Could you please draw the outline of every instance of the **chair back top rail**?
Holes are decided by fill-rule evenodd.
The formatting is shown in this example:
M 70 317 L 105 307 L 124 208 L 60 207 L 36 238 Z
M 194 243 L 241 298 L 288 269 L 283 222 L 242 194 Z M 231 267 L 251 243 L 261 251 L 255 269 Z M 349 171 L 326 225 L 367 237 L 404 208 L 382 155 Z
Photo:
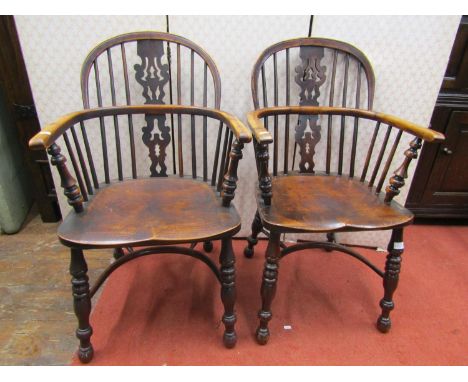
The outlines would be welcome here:
M 177 87 L 179 90 L 177 99 L 180 101 L 180 46 L 182 45 L 191 50 L 191 56 L 195 52 L 203 60 L 210 71 L 213 79 L 214 87 L 214 107 L 219 110 L 221 101 L 221 81 L 219 72 L 214 61 L 202 47 L 183 37 L 169 33 L 154 31 L 140 31 L 119 35 L 106 40 L 96 46 L 87 56 L 82 66 L 81 73 L 81 84 L 83 104 L 84 108 L 90 108 L 89 91 L 89 78 L 91 70 L 94 69 L 97 82 L 98 102 L 102 102 L 100 95 L 100 87 L 98 79 L 99 73 L 96 63 L 97 58 L 106 51 L 109 68 L 112 93 L 114 88 L 114 81 L 112 67 L 112 61 L 110 53 L 110 48 L 120 45 L 121 49 L 124 69 L 124 76 L 126 91 L 126 100 L 128 106 L 132 103 L 129 94 L 129 90 L 127 64 L 127 58 L 125 52 L 125 43 L 147 40 L 153 40 L 176 44 L 177 48 L 176 61 L 175 66 L 179 69 L 177 72 Z M 172 104 L 172 76 L 171 69 L 169 66 L 170 94 Z M 153 52 L 145 52 L 152 56 L 158 54 Z M 172 59 L 168 51 L 168 63 Z M 193 83 L 193 73 L 190 81 Z M 116 99 L 113 95 L 113 101 Z
M 261 77 L 263 92 L 263 107 L 267 107 L 267 98 L 265 82 L 265 69 L 264 65 L 271 56 L 274 58 L 275 106 L 277 106 L 277 83 L 276 54 L 281 51 L 286 50 L 286 75 L 287 79 L 286 88 L 286 101 L 288 106 L 290 103 L 290 76 L 289 72 L 290 62 L 289 48 L 301 48 L 305 47 L 329 49 L 334 50 L 332 72 L 330 77 L 331 83 L 329 105 L 333 107 L 333 95 L 335 88 L 335 78 L 337 67 L 337 52 L 341 52 L 346 55 L 345 66 L 345 74 L 343 95 L 345 103 L 349 61 L 349 57 L 352 57 L 360 64 L 358 68 L 358 81 L 360 81 L 361 66 L 363 67 L 367 82 L 368 99 L 367 108 L 372 109 L 373 101 L 375 90 L 375 76 L 370 62 L 364 53 L 354 46 L 348 43 L 334 39 L 310 37 L 305 37 L 287 40 L 277 43 L 269 47 L 262 52 L 256 62 L 252 71 L 251 80 L 251 88 L 254 107 L 256 109 L 260 108 L 259 79 Z M 304 55 L 312 54 L 312 57 L 301 57 L 303 61 L 305 60 L 307 66 L 312 64 L 309 60 L 317 59 L 311 72 L 318 72 L 322 69 L 327 69 L 320 66 L 320 61 L 323 56 L 323 52 L 305 52 Z M 325 76 L 325 73 L 316 73 L 314 75 Z M 359 96 L 357 95 L 357 102 L 359 102 Z M 321 57 L 316 56 L 318 53 Z

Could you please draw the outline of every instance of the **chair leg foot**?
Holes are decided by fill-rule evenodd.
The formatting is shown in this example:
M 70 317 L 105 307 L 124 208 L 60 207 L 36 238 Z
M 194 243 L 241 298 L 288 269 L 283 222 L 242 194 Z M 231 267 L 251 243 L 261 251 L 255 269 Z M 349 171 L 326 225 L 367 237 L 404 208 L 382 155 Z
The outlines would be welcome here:
M 336 236 L 334 232 L 331 232 L 326 234 L 327 240 L 327 242 L 332 243 L 336 243 Z M 331 249 L 326 248 L 325 250 L 326 252 L 330 252 L 333 250 Z
M 93 358 L 94 354 L 94 350 L 91 344 L 90 346 L 86 348 L 82 348 L 80 345 L 78 352 L 78 356 L 81 363 L 89 363 Z
M 231 349 L 229 348 L 234 348 L 237 342 L 237 335 L 234 329 L 234 325 L 236 321 L 236 319 L 235 315 L 231 316 L 223 316 L 223 322 L 225 326 L 226 329 L 223 335 L 223 342 L 225 347 Z M 232 330 L 227 329 L 231 326 L 232 326 Z
M 87 273 L 88 270 L 86 262 L 81 249 L 72 248 L 71 251 L 70 274 L 72 275 L 72 291 L 74 303 L 74 308 L 75 314 L 78 320 L 78 328 L 76 331 L 76 335 L 80 342 L 78 353 L 79 358 L 82 363 L 88 363 L 92 360 L 94 353 L 90 339 L 93 332 L 89 322 L 89 318 L 91 311 L 91 300 L 89 292 L 89 285 Z
M 247 238 L 248 245 L 245 247 L 244 252 L 244 256 L 248 258 L 252 258 L 254 254 L 254 248 L 258 241 L 257 237 L 260 232 L 262 231 L 263 227 L 260 216 L 257 210 L 251 227 L 252 231 L 251 235 Z
M 123 248 L 115 248 L 113 254 L 114 259 L 117 260 L 125 255 L 124 254 Z
M 205 252 L 210 253 L 213 249 L 213 245 L 212 241 L 207 241 L 203 243 L 203 248 Z
M 382 333 L 388 333 L 391 328 L 391 321 L 389 317 L 383 317 L 382 315 L 378 317 L 377 324 L 377 329 Z
M 261 288 L 262 307 L 258 314 L 259 320 L 259 325 L 256 331 L 256 337 L 259 344 L 264 345 L 268 342 L 270 335 L 268 324 L 272 317 L 271 307 L 276 291 L 277 284 L 280 253 L 280 234 L 276 232 L 271 232 L 265 257 L 266 257 Z
M 256 331 L 256 339 L 259 345 L 265 345 L 267 344 L 270 337 L 270 333 L 269 328 L 265 325 L 265 327 L 263 327 L 259 326 Z M 267 322 L 270 320 L 272 316 L 270 312 L 266 312 L 263 311 L 259 312 L 259 317 L 263 315 L 263 320 Z
M 224 307 L 224 313 L 222 319 L 225 327 L 225 331 L 223 337 L 223 341 L 226 348 L 233 348 L 237 341 L 237 335 L 235 330 L 236 316 L 234 308 L 236 298 L 235 277 L 235 258 L 232 246 L 232 237 L 222 239 L 220 258 L 221 269 L 220 267 L 221 277 L 221 297 Z
M 398 285 L 400 269 L 401 269 L 401 257 L 404 248 L 403 239 L 403 228 L 397 228 L 392 231 L 392 236 L 388 248 L 388 252 L 383 280 L 384 296 L 380 301 L 381 313 L 377 321 L 377 327 L 380 332 L 387 333 L 391 328 L 390 312 L 394 309 L 393 295 Z
M 244 256 L 247 258 L 252 258 L 254 254 L 254 245 L 256 245 L 257 240 L 255 240 L 256 242 L 254 244 L 250 245 L 250 240 L 253 238 L 249 237 L 246 239 L 249 241 L 249 245 L 244 249 Z

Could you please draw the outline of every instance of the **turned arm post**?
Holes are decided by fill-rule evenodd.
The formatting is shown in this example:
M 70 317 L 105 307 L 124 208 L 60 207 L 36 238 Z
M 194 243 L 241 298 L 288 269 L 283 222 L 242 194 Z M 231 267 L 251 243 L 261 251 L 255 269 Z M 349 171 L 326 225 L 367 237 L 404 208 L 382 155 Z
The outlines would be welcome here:
M 256 143 L 256 157 L 257 161 L 258 175 L 259 187 L 261 191 L 261 195 L 264 201 L 265 205 L 270 205 L 272 196 L 272 180 L 268 170 L 269 156 L 268 147 L 268 143 Z
M 61 154 L 61 150 L 59 146 L 54 142 L 47 150 L 51 157 L 51 161 L 52 165 L 56 166 L 60 176 L 61 182 L 61 186 L 64 190 L 64 194 L 66 195 L 69 204 L 73 207 L 75 211 L 79 213 L 83 211 L 83 197 L 81 193 L 80 189 L 75 180 L 70 173 L 65 163 L 67 160 L 65 156 Z
M 405 158 L 403 162 L 390 179 L 389 184 L 386 188 L 386 192 L 384 201 L 388 204 L 391 202 L 394 197 L 400 193 L 400 189 L 404 186 L 405 182 L 404 179 L 406 179 L 408 175 L 408 169 L 410 164 L 412 160 L 417 158 L 418 151 L 422 146 L 422 139 L 418 137 L 410 141 L 410 148 L 406 150 L 404 154 Z
M 224 177 L 222 188 L 222 205 L 225 207 L 229 207 L 231 200 L 233 200 L 235 195 L 235 191 L 237 187 L 237 182 L 238 178 L 237 173 L 239 161 L 243 158 L 242 151 L 244 144 L 236 139 L 232 147 L 230 154 L 230 160 L 228 169 Z

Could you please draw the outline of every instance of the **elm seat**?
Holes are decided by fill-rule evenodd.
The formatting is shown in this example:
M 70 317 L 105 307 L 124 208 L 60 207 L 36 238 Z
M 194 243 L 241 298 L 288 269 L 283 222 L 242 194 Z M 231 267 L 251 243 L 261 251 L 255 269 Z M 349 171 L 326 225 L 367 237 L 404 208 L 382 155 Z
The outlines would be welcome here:
M 323 175 L 306 175 L 302 174 L 295 176 L 283 176 L 272 178 L 272 184 L 273 196 L 270 207 L 264 204 L 259 193 L 257 200 L 260 215 L 267 229 L 282 227 L 289 232 L 328 232 L 360 230 L 378 230 L 387 229 L 408 224 L 413 220 L 413 214 L 395 201 L 388 205 L 384 203 L 383 196 L 376 195 L 374 190 L 358 180 L 346 177 Z
M 173 244 L 191 241 L 213 240 L 227 234 L 234 234 L 239 231 L 241 223 L 240 218 L 234 206 L 228 208 L 221 206 L 221 200 L 207 183 L 192 179 L 176 177 L 152 178 L 132 180 L 111 185 L 102 189 L 91 199 L 83 212 L 79 214 L 72 212 L 65 218 L 58 231 L 60 241 L 67 246 L 102 248 L 150 245 L 155 244 Z

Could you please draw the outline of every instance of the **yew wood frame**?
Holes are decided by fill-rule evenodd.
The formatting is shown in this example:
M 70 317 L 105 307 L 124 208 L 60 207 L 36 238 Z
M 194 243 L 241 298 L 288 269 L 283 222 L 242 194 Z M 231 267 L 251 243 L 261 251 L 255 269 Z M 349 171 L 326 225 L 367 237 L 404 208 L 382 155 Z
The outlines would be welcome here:
M 361 70 L 364 73 L 367 85 L 367 109 L 372 110 L 375 90 L 375 75 L 371 64 L 365 54 L 353 45 L 342 41 L 325 38 L 307 37 L 305 38 L 297 38 L 279 42 L 265 49 L 260 55 L 253 68 L 251 76 L 251 89 L 254 108 L 258 110 L 262 101 L 263 109 L 269 106 L 265 74 L 265 65 L 268 60 L 273 59 L 274 71 L 274 83 L 273 106 L 278 107 L 278 81 L 277 54 L 284 50 L 286 54 L 286 106 L 291 107 L 290 48 L 313 49 L 315 52 L 326 49 L 333 51 L 333 65 L 331 70 L 330 91 L 328 102 L 328 106 L 334 106 L 334 96 L 337 85 L 335 80 L 337 69 L 337 58 L 339 54 L 343 54 L 345 58 L 343 96 L 341 102 L 342 107 L 347 107 L 347 98 L 349 63 L 351 57 L 358 63 L 357 84 L 355 95 L 355 108 L 360 108 L 361 96 Z M 248 244 L 244 251 L 245 257 L 252 257 L 254 253 L 254 248 L 258 241 L 257 237 L 259 232 L 264 232 L 268 238 L 269 233 L 265 231 L 257 211 L 252 224 L 252 234 L 247 238 Z M 275 138 L 273 148 L 273 175 L 277 176 L 278 164 L 278 120 L 275 116 L 273 129 Z M 288 175 L 289 155 L 288 151 L 290 119 L 288 114 L 285 124 L 285 149 L 284 168 L 283 173 Z M 331 232 L 326 234 L 329 242 L 336 242 L 335 234 Z M 330 150 L 328 149 L 326 165 L 328 174 L 330 171 Z M 330 134 L 331 117 L 329 117 L 328 126 L 328 147 L 331 145 Z M 298 141 L 294 144 L 293 169 Z M 261 78 L 262 90 L 262 98 L 260 98 L 259 85 L 259 78 Z M 268 119 L 265 117 L 264 123 L 268 131 Z M 257 152 L 256 140 L 253 147 Z M 317 101 L 313 106 L 319 106 Z M 342 132 L 345 130 L 342 123 Z M 340 164 L 343 159 L 340 155 Z M 311 104 L 310 99 L 306 104 Z M 300 99 L 299 103 L 305 101 Z M 341 175 L 341 164 L 339 171 Z M 320 67 L 320 62 L 316 63 Z
M 291 107 L 275 107 L 265 108 L 253 111 L 248 114 L 248 122 L 253 134 L 256 147 L 256 155 L 258 174 L 258 197 L 257 202 L 259 206 L 269 206 L 274 195 L 271 176 L 268 169 L 269 156 L 268 147 L 274 140 L 269 131 L 265 128 L 262 120 L 270 116 L 287 115 L 322 115 L 351 117 L 367 119 L 382 123 L 388 124 L 390 128 L 394 127 L 402 132 L 406 132 L 416 137 L 405 152 L 405 158 L 402 164 L 394 172 L 388 182 L 383 199 L 383 203 L 390 204 L 404 184 L 410 162 L 417 157 L 417 152 L 421 147 L 422 140 L 429 142 L 439 142 L 445 139 L 443 134 L 397 117 L 381 113 L 358 109 L 331 107 L 314 107 L 295 106 Z M 307 242 L 287 246 L 280 241 L 280 234 L 290 232 L 318 232 L 313 230 L 298 231 L 279 226 L 268 226 L 269 243 L 265 255 L 266 259 L 261 290 L 262 307 L 258 314 L 260 322 L 256 333 L 257 341 L 261 344 L 266 344 L 270 336 L 268 324 L 272 317 L 271 306 L 276 290 L 279 262 L 282 258 L 290 253 L 307 249 L 320 248 L 330 251 L 334 250 L 350 255 L 363 263 L 383 278 L 384 296 L 380 302 L 382 311 L 377 321 L 377 328 L 384 333 L 389 331 L 391 326 L 390 313 L 394 307 L 393 294 L 397 287 L 403 250 L 403 227 L 411 223 L 412 218 L 399 226 L 387 227 L 393 229 L 391 239 L 388 246 L 388 253 L 385 270 L 381 270 L 367 259 L 349 247 L 333 242 L 327 234 L 329 242 Z M 263 229 L 264 223 L 258 211 L 252 225 L 253 231 L 259 232 Z M 357 231 L 352 227 L 344 227 L 338 231 Z M 370 184 L 369 185 L 377 194 L 382 191 Z M 337 176 L 330 173 L 311 176 Z M 369 154 L 365 166 L 369 165 Z M 366 183 L 362 176 L 360 181 Z
M 232 245 L 232 237 L 240 228 L 240 224 L 228 232 L 219 234 L 222 244 L 220 259 L 221 266 L 219 270 L 213 261 L 203 253 L 194 249 L 170 245 L 157 239 L 135 243 L 139 246 L 149 246 L 138 250 L 129 249 L 129 253 L 119 257 L 99 276 L 94 285 L 90 289 L 87 273 L 87 266 L 82 249 L 103 248 L 114 248 L 122 252 L 122 245 L 116 244 L 95 245 L 70 243 L 60 238 L 63 244 L 71 247 L 71 255 L 70 272 L 72 276 L 72 286 L 75 312 L 78 318 L 79 324 L 76 334 L 80 342 L 78 353 L 79 358 L 83 363 L 91 362 L 94 352 L 91 342 L 92 329 L 89 323 L 89 317 L 91 310 L 91 299 L 110 274 L 123 264 L 143 256 L 165 253 L 174 253 L 197 258 L 206 264 L 212 271 L 221 285 L 221 296 L 225 310 L 222 320 L 225 326 L 223 341 L 227 348 L 234 347 L 237 339 L 234 327 L 236 320 L 234 309 L 235 297 L 235 260 Z M 210 117 L 218 120 L 229 128 L 235 139 L 226 168 L 219 198 L 219 202 L 223 208 L 229 208 L 237 186 L 237 165 L 242 156 L 243 144 L 251 141 L 252 137 L 251 133 L 236 117 L 218 110 L 197 107 L 174 105 L 147 105 L 143 106 L 129 106 L 89 109 L 69 114 L 48 125 L 31 139 L 29 145 L 32 150 L 47 150 L 51 157 L 51 163 L 57 167 L 61 180 L 61 184 L 69 204 L 75 209 L 70 214 L 82 214 L 87 208 L 80 188 L 68 169 L 66 163 L 67 159 L 61 152 L 56 140 L 74 125 L 82 123 L 86 120 L 111 116 L 140 114 L 149 115 L 168 114 L 202 116 Z M 178 242 L 202 242 L 207 238 L 202 237 L 195 241 L 181 237 Z M 163 179 L 155 179 L 154 181 L 166 181 Z

